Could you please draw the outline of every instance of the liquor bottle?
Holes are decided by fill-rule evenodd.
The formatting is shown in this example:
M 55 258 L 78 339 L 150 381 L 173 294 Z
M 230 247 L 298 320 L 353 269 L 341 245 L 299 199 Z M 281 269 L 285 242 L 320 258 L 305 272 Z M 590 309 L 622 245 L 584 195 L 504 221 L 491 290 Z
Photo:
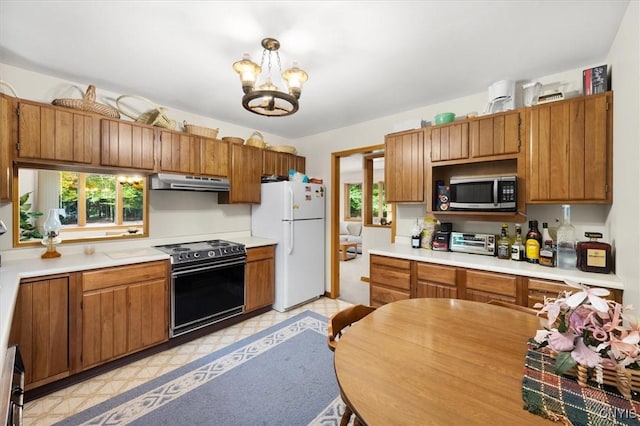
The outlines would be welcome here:
M 515 228 L 515 234 L 513 239 L 511 243 L 511 259 L 515 261 L 521 261 L 525 260 L 525 249 L 523 240 L 522 235 L 521 225 L 516 223 Z
M 543 221 L 542 241 L 542 245 L 540 253 L 539 263 L 544 266 L 552 267 L 556 266 L 556 255 L 554 247 L 554 243 L 549 233 L 548 228 L 548 223 Z
M 542 238 L 541 234 L 538 228 L 538 220 L 530 220 L 529 223 L 529 230 L 526 236 L 525 248 L 526 258 L 527 262 L 532 263 L 539 264 L 540 247 L 541 249 Z
M 422 231 L 423 227 L 420 223 L 419 219 L 416 219 L 416 222 L 411 231 L 411 247 L 414 248 L 420 248 L 421 238 Z
M 559 268 L 564 269 L 575 269 L 577 265 L 576 242 L 576 231 L 574 226 L 570 222 L 570 205 L 562 205 L 563 211 L 563 224 L 557 229 L 557 263 Z
M 500 237 L 497 242 L 497 255 L 499 259 L 510 259 L 511 251 L 511 242 L 509 237 L 508 226 L 505 222 L 502 225 Z
M 604 273 L 606 274 L 610 273 L 612 268 L 611 249 L 611 245 L 607 243 L 597 241 L 598 238 L 602 238 L 603 234 L 596 232 L 585 232 L 585 237 L 589 238 L 589 241 L 582 241 L 577 243 L 577 266 L 581 271 L 588 272 Z

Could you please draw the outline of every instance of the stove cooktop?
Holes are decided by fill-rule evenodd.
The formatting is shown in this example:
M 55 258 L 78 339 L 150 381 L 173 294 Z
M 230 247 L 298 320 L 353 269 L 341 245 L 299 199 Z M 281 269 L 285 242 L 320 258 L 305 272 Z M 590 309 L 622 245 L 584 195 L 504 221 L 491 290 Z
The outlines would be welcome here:
M 243 244 L 222 240 L 211 240 L 209 241 L 189 242 L 173 244 L 154 246 L 157 249 L 169 254 L 173 264 L 179 263 L 205 261 L 210 259 L 236 257 L 246 256 L 246 249 Z

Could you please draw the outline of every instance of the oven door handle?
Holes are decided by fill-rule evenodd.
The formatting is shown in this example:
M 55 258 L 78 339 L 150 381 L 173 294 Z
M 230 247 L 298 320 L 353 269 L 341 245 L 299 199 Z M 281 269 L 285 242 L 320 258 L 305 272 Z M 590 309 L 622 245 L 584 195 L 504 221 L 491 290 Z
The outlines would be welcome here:
M 195 268 L 191 268 L 183 270 L 173 271 L 171 275 L 175 277 L 187 274 L 220 268 L 221 267 L 227 267 L 231 266 L 246 265 L 246 259 L 242 259 L 244 260 L 239 260 L 226 262 L 218 263 L 211 265 L 207 265 Z

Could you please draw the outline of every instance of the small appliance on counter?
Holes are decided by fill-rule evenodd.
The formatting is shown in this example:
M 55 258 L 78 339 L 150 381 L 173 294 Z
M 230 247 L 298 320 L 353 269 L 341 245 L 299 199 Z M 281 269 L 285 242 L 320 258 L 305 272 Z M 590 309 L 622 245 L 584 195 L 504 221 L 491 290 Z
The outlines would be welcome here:
M 450 251 L 495 256 L 496 254 L 496 236 L 492 234 L 479 234 L 456 232 L 451 232 L 450 243 Z
M 432 250 L 437 251 L 449 251 L 450 240 L 452 228 L 452 223 L 440 223 L 440 230 L 436 232 L 432 244 Z

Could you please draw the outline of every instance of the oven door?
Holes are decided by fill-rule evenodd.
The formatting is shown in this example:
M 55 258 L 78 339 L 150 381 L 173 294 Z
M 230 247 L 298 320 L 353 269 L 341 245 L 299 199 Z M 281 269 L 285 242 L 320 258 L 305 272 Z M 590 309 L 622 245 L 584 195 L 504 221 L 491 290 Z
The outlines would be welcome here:
M 171 290 L 171 325 L 170 336 L 174 337 L 239 314 L 244 311 L 245 299 L 245 275 L 246 257 L 222 260 L 213 263 L 199 264 L 188 266 L 176 265 L 172 271 Z

